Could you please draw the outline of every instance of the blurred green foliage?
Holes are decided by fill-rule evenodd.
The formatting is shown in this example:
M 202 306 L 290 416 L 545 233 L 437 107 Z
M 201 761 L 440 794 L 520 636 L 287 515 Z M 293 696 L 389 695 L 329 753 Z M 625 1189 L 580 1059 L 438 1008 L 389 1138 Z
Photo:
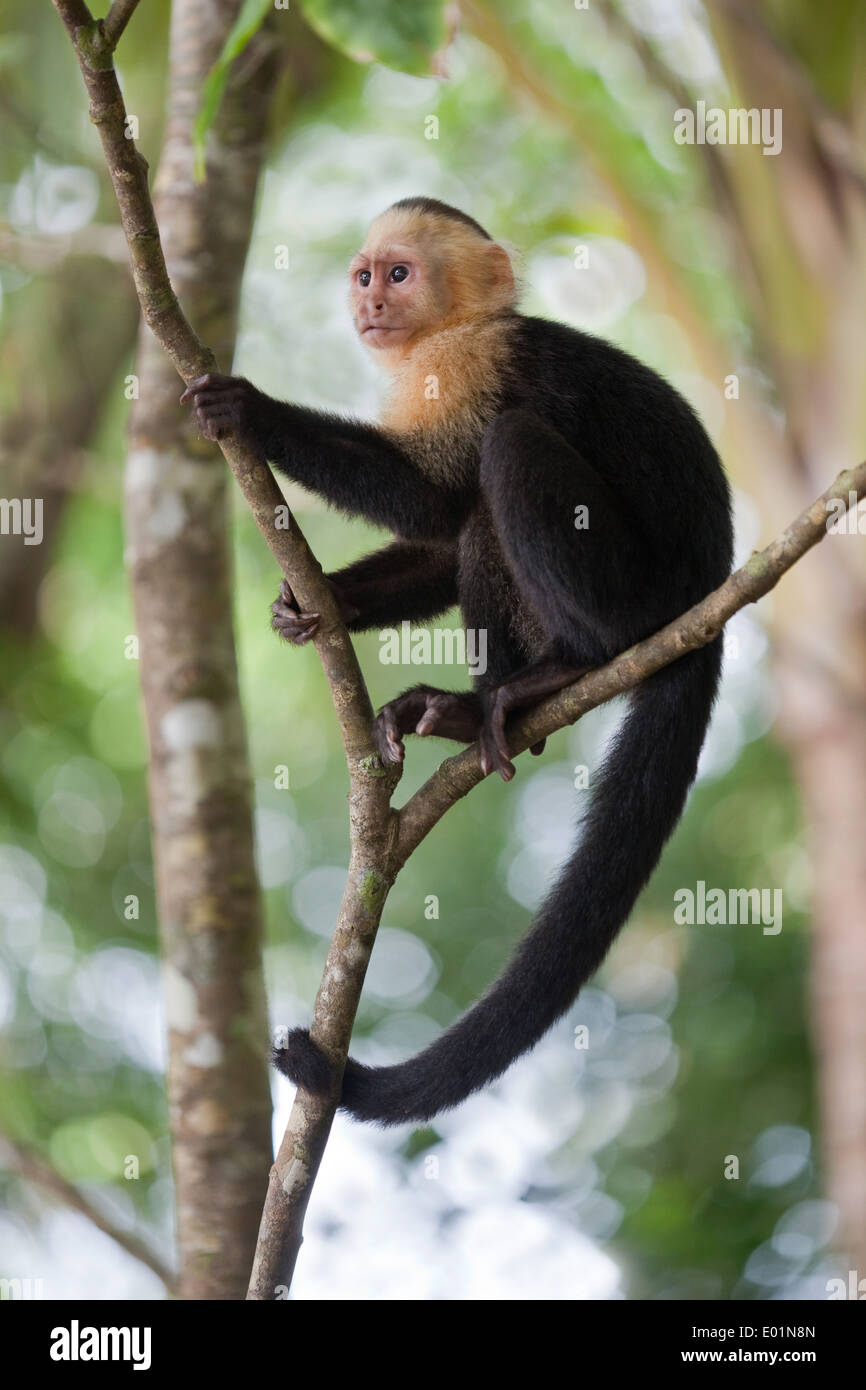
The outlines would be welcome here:
M 443 0 L 420 0 L 410 7 L 398 5 L 391 0 L 314 0 L 301 0 L 304 15 L 314 29 L 338 50 L 361 61 L 369 61 L 372 57 L 389 66 L 407 73 L 425 74 L 430 71 L 431 61 L 445 39 L 446 29 Z

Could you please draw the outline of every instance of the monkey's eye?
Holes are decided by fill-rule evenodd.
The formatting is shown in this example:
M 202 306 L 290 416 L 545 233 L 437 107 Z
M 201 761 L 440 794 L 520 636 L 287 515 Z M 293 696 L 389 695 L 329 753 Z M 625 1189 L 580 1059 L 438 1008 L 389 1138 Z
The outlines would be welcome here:
M 371 282 L 371 273 L 369 269 L 364 269 L 358 272 L 358 280 L 363 287 L 367 287 Z
M 390 273 L 389 279 L 394 283 L 400 283 L 404 281 L 408 278 L 409 270 L 407 266 L 403 264 L 398 264 L 393 267 Z

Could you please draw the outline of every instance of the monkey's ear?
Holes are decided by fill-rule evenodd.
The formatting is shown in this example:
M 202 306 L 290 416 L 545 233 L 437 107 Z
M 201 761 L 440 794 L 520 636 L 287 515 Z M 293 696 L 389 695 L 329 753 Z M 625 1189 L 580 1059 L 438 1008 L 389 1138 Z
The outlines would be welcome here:
M 510 257 L 504 247 L 494 242 L 492 242 L 484 248 L 491 277 L 492 287 L 502 298 L 504 302 L 513 302 L 516 296 L 516 286 L 514 273 Z

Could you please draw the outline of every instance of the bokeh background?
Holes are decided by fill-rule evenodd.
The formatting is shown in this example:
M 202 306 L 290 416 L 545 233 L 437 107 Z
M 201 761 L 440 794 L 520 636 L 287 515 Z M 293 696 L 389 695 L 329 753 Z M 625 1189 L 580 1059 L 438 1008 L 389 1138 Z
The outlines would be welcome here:
M 609 960 L 561 1025 L 499 1083 L 429 1129 L 376 1133 L 338 1117 L 312 1203 L 293 1295 L 301 1299 L 820 1299 L 863 1249 L 866 1077 L 862 838 L 866 783 L 863 541 L 831 536 L 767 599 L 729 624 L 725 683 L 688 812 Z M 692 0 L 575 5 L 511 0 L 399 17 L 399 6 L 304 5 L 310 56 L 278 101 L 244 280 L 235 368 L 274 395 L 372 418 L 383 386 L 351 334 L 343 268 L 374 214 L 402 195 L 428 193 L 464 208 L 516 251 L 529 310 L 611 338 L 662 372 L 693 402 L 724 457 L 737 497 L 738 564 L 864 453 L 866 20 L 857 0 L 715 7 Z M 164 1079 L 165 1037 L 135 626 L 124 565 L 123 468 L 137 313 L 115 206 L 68 40 L 48 0 L 0 2 L 0 406 L 4 496 L 44 496 L 46 528 L 40 547 L 0 536 L 0 1019 L 0 1133 L 13 1142 L 0 1183 L 0 1276 L 43 1280 L 45 1297 L 164 1298 L 158 1276 L 21 1169 L 20 1152 L 37 1155 L 114 1222 L 173 1261 L 174 1204 Z M 472 1001 L 502 964 L 573 841 L 587 791 L 575 786 L 577 766 L 595 767 L 622 710 L 611 704 L 553 739 L 508 788 L 490 779 L 451 812 L 404 870 L 387 904 L 355 1030 L 356 1057 L 394 1061 L 423 1045 Z M 279 575 L 240 497 L 233 494 L 234 599 L 241 687 L 255 788 L 257 853 L 267 912 L 266 975 L 271 1024 L 308 1021 L 346 871 L 346 773 L 333 713 L 314 651 L 282 648 L 268 627 Z M 159 158 L 170 5 L 153 0 L 132 21 L 117 60 L 128 109 L 140 113 L 142 152 Z M 699 100 L 784 110 L 784 150 L 679 146 L 672 111 Z M 673 893 L 702 879 L 711 887 L 782 889 L 783 927 L 676 925 Z M 327 570 L 364 553 L 381 537 L 288 488 L 303 530 Z M 356 642 L 375 704 L 414 679 L 463 683 L 465 672 L 383 666 L 375 633 Z M 435 767 L 444 746 L 412 744 L 401 799 Z M 292 1091 L 275 1083 L 275 1135 L 282 1134 Z M 411 25 L 424 21 L 438 41 L 420 43 Z M 289 767 L 289 790 L 274 786 L 277 765 Z M 129 1153 L 141 1160 L 137 1179 L 123 1176 Z M 593 1046 L 578 1048 L 574 1029 L 586 1024 Z M 274 268 L 277 245 L 289 247 L 288 269 Z

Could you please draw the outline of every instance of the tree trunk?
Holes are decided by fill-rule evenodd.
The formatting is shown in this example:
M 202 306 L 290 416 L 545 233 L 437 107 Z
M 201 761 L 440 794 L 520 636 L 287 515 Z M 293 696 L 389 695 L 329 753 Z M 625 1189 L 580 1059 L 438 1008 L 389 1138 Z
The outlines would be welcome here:
M 847 651 L 859 654 L 861 667 L 857 683 L 840 680 L 838 672 L 813 664 L 801 653 L 786 659 L 779 686 L 782 699 L 781 725 L 802 793 L 810 859 L 813 865 L 811 1005 L 823 1134 L 824 1181 L 827 1194 L 839 1210 L 838 1244 L 861 1274 L 866 1267 L 866 1086 L 863 1081 L 866 1064 L 866 935 L 863 928 L 866 897 L 866 860 L 862 852 L 863 829 L 866 824 L 866 720 L 861 692 L 866 686 L 866 656 L 862 619 L 848 624 Z M 833 623 L 834 634 L 844 636 L 841 623 Z
M 828 537 L 809 573 L 795 574 L 775 607 L 773 622 L 780 707 L 779 732 L 788 747 L 801 792 L 813 873 L 811 1019 L 820 1104 L 825 1187 L 839 1211 L 838 1243 L 861 1273 L 866 1266 L 866 944 L 863 933 L 866 867 L 859 843 L 866 823 L 866 575 L 862 539 L 849 533 L 853 515 L 845 534 Z M 863 457 L 863 396 L 866 380 L 863 326 L 866 304 L 866 200 L 849 156 L 859 146 L 844 100 L 831 115 L 801 62 L 770 32 L 760 11 L 738 0 L 732 7 L 713 6 L 714 29 L 743 105 L 782 109 L 785 123 L 784 157 L 765 161 L 756 149 L 741 149 L 730 163 L 741 210 L 741 235 L 750 242 L 764 297 L 763 341 L 770 346 L 773 375 L 784 407 L 789 479 L 803 496 L 810 495 L 818 477 L 844 459 L 847 467 Z M 838 70 L 856 97 L 863 85 L 846 59 Z M 811 6 L 800 5 L 799 21 L 822 25 Z M 778 500 L 763 508 L 771 527 Z M 777 500 L 781 493 L 772 474 L 767 481 Z
M 179 1232 L 181 1297 L 197 1299 L 242 1299 L 246 1289 L 272 1154 L 266 1011 L 261 954 L 262 914 L 254 861 L 249 765 L 239 695 L 232 619 L 230 548 L 227 527 L 227 473 L 213 447 L 191 437 L 187 413 L 177 406 L 183 384 L 146 327 L 142 329 L 139 351 L 140 398 L 133 410 L 126 484 L 127 534 L 151 758 L 149 783 L 169 1036 L 168 1090 Z M 192 132 L 204 78 L 218 57 L 242 0 L 175 0 L 172 15 L 169 94 L 165 145 L 154 189 L 170 277 L 197 330 L 230 366 L 241 280 L 278 61 L 273 33 L 267 23 L 234 66 L 216 123 L 208 138 L 206 182 L 194 182 Z

